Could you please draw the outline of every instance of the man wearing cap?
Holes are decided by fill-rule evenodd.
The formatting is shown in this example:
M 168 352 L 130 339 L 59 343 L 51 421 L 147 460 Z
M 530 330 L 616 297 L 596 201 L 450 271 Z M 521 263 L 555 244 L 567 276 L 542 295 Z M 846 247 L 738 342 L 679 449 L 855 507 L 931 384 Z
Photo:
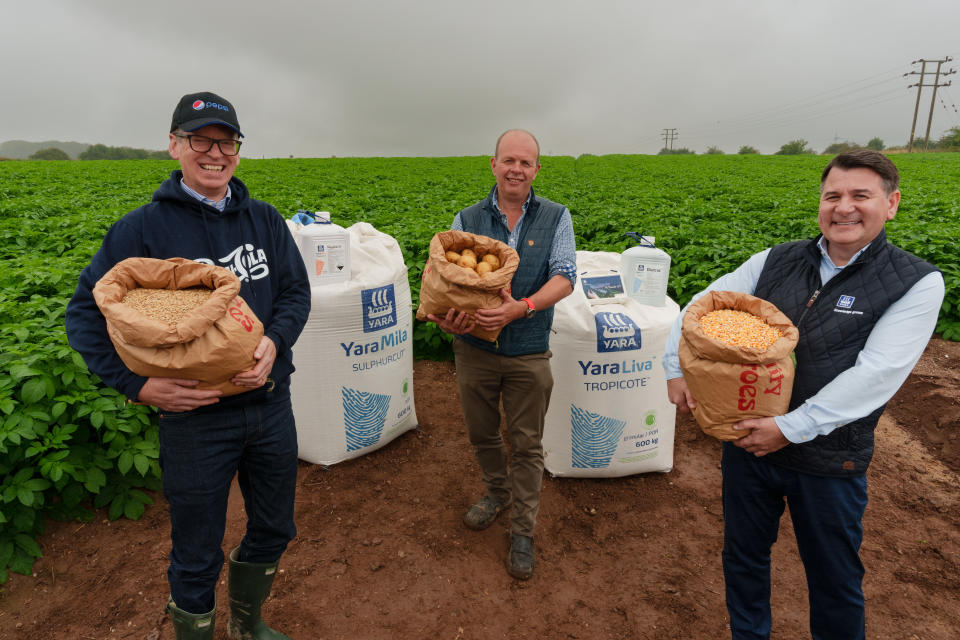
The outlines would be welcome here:
M 123 216 L 107 233 L 100 249 L 82 273 L 65 315 L 69 344 L 81 354 L 92 372 L 131 400 L 158 407 L 161 461 L 164 493 L 170 508 L 172 547 L 168 572 L 171 594 L 167 607 L 178 639 L 213 639 L 216 608 L 215 589 L 224 558 L 222 550 L 228 497 L 233 478 L 237 475 L 247 514 L 246 534 L 229 557 L 230 638 L 287 639 L 265 625 L 259 610 L 269 594 L 280 556 L 296 533 L 293 517 L 297 466 L 297 442 L 288 382 L 293 369 L 291 348 L 307 320 L 311 299 L 308 275 L 282 216 L 270 204 L 250 198 L 245 184 L 233 176 L 239 161 L 241 131 L 234 106 L 216 94 L 205 92 L 183 96 L 175 108 L 169 134 L 169 154 L 181 164 L 154 194 L 151 202 Z M 262 322 L 266 333 L 254 352 L 256 366 L 233 377 L 232 383 L 250 390 L 222 398 L 219 390 L 197 390 L 197 380 L 137 376 L 125 367 L 111 344 L 103 317 L 92 296 L 93 286 L 112 266 L 129 257 L 184 258 L 228 268 L 241 279 L 241 295 Z
M 516 579 L 530 579 L 535 565 L 533 533 L 539 508 L 544 461 L 542 435 L 553 383 L 550 365 L 549 338 L 555 304 L 572 292 L 576 276 L 574 232 L 568 208 L 535 195 L 531 185 L 540 168 L 538 142 L 530 132 L 516 129 L 504 132 L 497 141 L 491 166 L 496 182 L 486 199 L 457 213 L 451 228 L 492 237 L 516 249 L 521 260 L 511 282 L 511 290 L 500 290 L 501 305 L 494 309 L 479 309 L 475 317 L 452 308 L 445 316 L 428 315 L 443 331 L 457 335 L 453 345 L 461 402 L 468 435 L 480 466 L 487 493 L 463 515 L 464 526 L 476 530 L 486 529 L 512 502 L 507 572 Z M 497 341 L 492 343 L 467 335 L 476 327 L 500 331 Z M 510 456 L 501 434 L 501 399 L 510 443 Z

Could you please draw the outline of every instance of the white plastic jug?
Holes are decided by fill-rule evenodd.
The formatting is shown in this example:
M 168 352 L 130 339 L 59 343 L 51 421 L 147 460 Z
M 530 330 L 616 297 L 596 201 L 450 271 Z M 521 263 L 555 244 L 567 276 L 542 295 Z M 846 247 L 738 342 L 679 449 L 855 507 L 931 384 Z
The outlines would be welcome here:
M 620 265 L 625 294 L 643 304 L 658 307 L 664 307 L 671 260 L 667 253 L 655 247 L 653 236 L 644 236 L 632 231 L 626 234 L 636 240 L 639 244 L 628 249 L 622 253 Z
M 350 238 L 347 230 L 331 222 L 329 212 L 320 211 L 312 214 L 316 222 L 301 226 L 295 233 L 302 258 L 307 269 L 311 286 L 317 286 L 348 281 L 350 277 Z

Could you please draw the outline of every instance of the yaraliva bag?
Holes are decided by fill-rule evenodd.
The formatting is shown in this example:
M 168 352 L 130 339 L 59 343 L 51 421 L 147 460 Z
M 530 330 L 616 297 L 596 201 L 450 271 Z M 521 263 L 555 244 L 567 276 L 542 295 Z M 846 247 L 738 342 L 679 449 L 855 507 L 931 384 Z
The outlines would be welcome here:
M 791 354 L 798 341 L 798 331 L 791 321 L 771 303 L 748 294 L 728 291 L 710 291 L 690 305 L 684 315 L 678 354 L 685 380 L 697 404 L 693 413 L 703 432 L 722 440 L 737 440 L 750 432 L 733 430 L 734 423 L 750 418 L 777 416 L 786 413 L 792 392 L 795 369 Z M 781 336 L 765 349 L 727 344 L 705 334 L 700 322 L 702 317 L 713 311 L 725 309 L 747 312 L 762 319 L 766 324 L 780 330 Z
M 502 300 L 498 292 L 502 288 L 509 289 L 514 274 L 519 264 L 519 257 L 516 251 L 504 243 L 489 237 L 462 231 L 451 230 L 435 234 L 430 243 L 429 258 L 423 274 L 420 295 L 420 304 L 416 316 L 418 320 L 425 321 L 428 314 L 443 316 L 452 308 L 472 314 L 482 308 L 488 309 L 500 307 Z M 451 250 L 459 253 L 469 248 L 479 255 L 491 253 L 498 257 L 501 266 L 496 270 L 481 276 L 474 271 L 460 266 L 447 260 L 446 253 Z M 484 330 L 477 327 L 471 333 L 474 337 L 492 342 L 496 340 L 500 332 Z
M 239 279 L 227 269 L 180 258 L 162 260 L 150 258 L 129 258 L 118 263 L 99 280 L 93 291 L 94 298 L 106 320 L 108 333 L 123 363 L 136 374 L 147 377 L 170 377 L 199 380 L 199 389 L 220 389 L 225 396 L 250 390 L 233 384 L 229 381 L 235 374 L 252 368 L 256 362 L 252 356 L 264 333 L 263 325 L 238 293 L 241 285 Z M 175 325 L 152 317 L 123 302 L 128 292 L 138 288 L 176 291 L 201 287 L 212 291 L 204 302 L 185 312 Z

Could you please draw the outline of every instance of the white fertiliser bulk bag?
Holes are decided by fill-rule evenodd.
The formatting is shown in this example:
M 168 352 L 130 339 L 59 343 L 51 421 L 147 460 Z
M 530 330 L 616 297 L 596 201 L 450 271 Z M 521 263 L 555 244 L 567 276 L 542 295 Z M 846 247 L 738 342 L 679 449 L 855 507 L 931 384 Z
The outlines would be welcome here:
M 680 308 L 668 297 L 663 307 L 644 305 L 624 295 L 585 296 L 583 286 L 584 274 L 605 274 L 594 281 L 604 283 L 611 272 L 618 272 L 621 257 L 618 253 L 577 251 L 578 280 L 573 293 L 556 305 L 550 347 L 553 354 L 551 361 L 554 384 L 543 437 L 546 469 L 555 476 L 612 477 L 649 472 L 667 472 L 673 467 L 675 407 L 668 399 L 661 359 L 667 337 Z
M 378 231 L 369 223 L 359 222 L 349 228 L 351 252 L 349 281 L 312 287 L 312 309 L 305 327 L 293 349 L 296 370 L 291 379 L 292 402 L 298 433 L 299 458 L 313 463 L 331 464 L 356 457 L 380 448 L 407 430 L 417 427 L 413 389 L 412 310 L 407 271 L 399 245 L 394 238 Z

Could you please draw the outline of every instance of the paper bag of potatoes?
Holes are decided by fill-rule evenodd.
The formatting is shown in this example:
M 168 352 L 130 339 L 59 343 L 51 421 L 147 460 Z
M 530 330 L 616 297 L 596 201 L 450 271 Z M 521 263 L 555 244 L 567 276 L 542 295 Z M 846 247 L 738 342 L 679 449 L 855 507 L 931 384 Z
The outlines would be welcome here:
M 496 308 L 502 303 L 498 290 L 505 288 L 509 290 L 513 275 L 519 264 L 519 257 L 516 251 L 504 243 L 489 237 L 462 231 L 451 230 L 435 234 L 431 241 L 428 261 L 423 273 L 417 319 L 425 321 L 428 314 L 443 316 L 452 308 L 472 314 L 481 308 Z M 497 339 L 500 331 L 487 331 L 476 327 L 470 335 L 492 342 Z

